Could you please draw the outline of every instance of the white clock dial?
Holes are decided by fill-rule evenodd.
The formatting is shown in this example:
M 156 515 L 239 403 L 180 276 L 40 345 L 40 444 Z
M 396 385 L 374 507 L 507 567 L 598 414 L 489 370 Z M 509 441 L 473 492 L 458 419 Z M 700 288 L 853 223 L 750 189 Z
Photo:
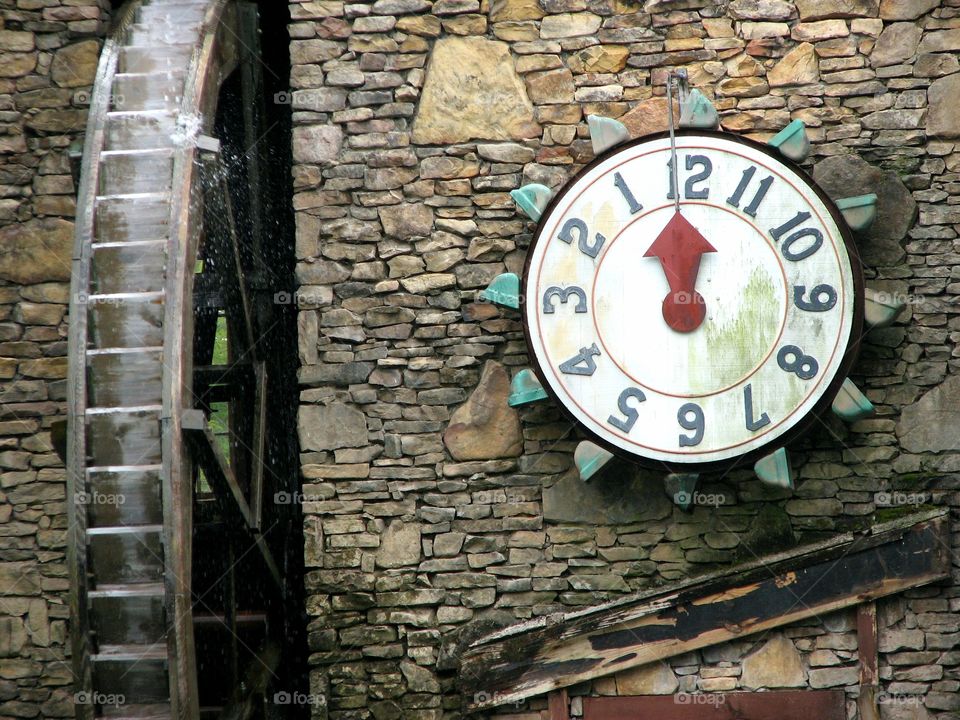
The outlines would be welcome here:
M 530 349 L 544 382 L 573 416 L 598 438 L 627 453 L 651 460 L 695 464 L 725 461 L 762 448 L 788 433 L 833 390 L 858 323 L 859 268 L 830 209 L 805 177 L 753 144 L 706 134 L 682 134 L 677 137 L 679 215 L 670 191 L 670 142 L 666 138 L 630 145 L 587 169 L 562 192 L 542 218 L 525 272 L 523 305 Z

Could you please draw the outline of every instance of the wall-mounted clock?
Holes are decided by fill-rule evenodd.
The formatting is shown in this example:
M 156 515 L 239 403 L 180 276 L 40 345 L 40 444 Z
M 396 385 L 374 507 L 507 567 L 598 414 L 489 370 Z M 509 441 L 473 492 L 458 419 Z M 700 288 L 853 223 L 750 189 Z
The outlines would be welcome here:
M 861 332 L 863 307 L 860 265 L 842 215 L 801 170 L 757 144 L 721 133 L 678 132 L 674 156 L 668 136 L 623 144 L 590 164 L 556 195 L 541 217 L 527 260 L 521 292 L 530 356 L 545 387 L 596 441 L 631 457 L 691 467 L 727 462 L 783 442 L 812 414 L 830 403 L 845 378 Z
M 875 218 L 875 194 L 832 201 L 794 161 L 804 158 L 810 147 L 802 121 L 793 121 L 766 144 L 706 129 L 716 124 L 716 110 L 694 89 L 682 105 L 681 126 L 700 128 L 630 140 L 625 125 L 606 118 L 588 117 L 596 158 L 557 193 L 541 185 L 529 185 L 511 192 L 520 209 L 538 224 L 521 279 L 509 272 L 495 279 L 480 298 L 521 310 L 532 367 L 514 375 L 512 406 L 552 397 L 591 439 L 579 445 L 576 457 L 581 476 L 587 480 L 615 454 L 641 462 L 662 464 L 679 476 L 681 488 L 693 488 L 701 471 L 725 467 L 749 458 L 763 481 L 793 485 L 785 445 L 828 408 L 848 421 L 871 414 L 873 406 L 846 376 L 854 361 L 864 325 L 890 324 L 903 306 L 865 288 L 851 229 L 864 230 Z

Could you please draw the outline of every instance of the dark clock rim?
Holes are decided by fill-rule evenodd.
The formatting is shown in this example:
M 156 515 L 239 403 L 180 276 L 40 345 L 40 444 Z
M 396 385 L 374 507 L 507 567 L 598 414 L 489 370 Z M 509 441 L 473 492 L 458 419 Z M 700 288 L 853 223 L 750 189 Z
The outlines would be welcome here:
M 849 339 L 837 371 L 814 407 L 782 434 L 755 449 L 728 459 L 702 462 L 682 462 L 658 460 L 630 452 L 606 440 L 581 423 L 567 407 L 549 383 L 533 347 L 525 304 L 521 302 L 520 312 L 529 362 L 548 396 L 587 439 L 621 458 L 646 467 L 664 468 L 671 472 L 706 472 L 732 469 L 768 455 L 780 447 L 789 447 L 805 435 L 829 411 L 833 401 L 856 361 L 864 331 L 864 285 L 862 263 L 852 232 L 832 198 L 818 185 L 804 168 L 767 145 L 742 136 L 715 130 L 676 129 L 676 137 L 710 137 L 741 144 L 765 154 L 796 173 L 821 200 L 829 212 L 840 233 L 850 262 L 853 279 L 853 318 Z M 571 177 L 553 197 L 544 210 L 527 251 L 520 283 L 520 298 L 525 298 L 531 261 L 546 225 L 543 221 L 581 178 L 599 164 L 629 148 L 670 137 L 667 130 L 637 138 L 616 146 L 597 156 Z

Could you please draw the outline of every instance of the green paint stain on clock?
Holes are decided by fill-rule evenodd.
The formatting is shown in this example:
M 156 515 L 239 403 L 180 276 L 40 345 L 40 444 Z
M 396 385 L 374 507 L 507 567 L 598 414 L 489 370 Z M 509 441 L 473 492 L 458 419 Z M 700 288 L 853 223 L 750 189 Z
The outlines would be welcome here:
M 777 300 L 778 291 L 768 275 L 757 267 L 752 272 L 737 307 L 737 314 L 724 323 L 707 321 L 704 325 L 704 341 L 707 351 L 694 350 L 694 346 L 700 343 L 691 344 L 690 366 L 702 363 L 705 358 L 710 358 L 709 373 L 698 372 L 690 381 L 703 380 L 703 387 L 692 387 L 693 392 L 710 389 L 736 382 L 756 366 L 769 350 L 776 337 L 780 323 L 780 304 Z

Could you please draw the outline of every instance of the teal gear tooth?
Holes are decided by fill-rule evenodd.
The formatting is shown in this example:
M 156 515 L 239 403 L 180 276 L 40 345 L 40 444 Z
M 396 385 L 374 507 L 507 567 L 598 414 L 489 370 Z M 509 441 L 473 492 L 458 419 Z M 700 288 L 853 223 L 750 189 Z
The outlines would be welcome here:
M 799 162 L 806 158 L 810 150 L 810 143 L 806 132 L 805 125 L 802 120 L 793 120 L 784 128 L 768 141 L 768 145 L 777 149 L 783 155 L 789 159 Z
M 683 127 L 705 129 L 715 129 L 719 123 L 719 117 L 715 106 L 697 89 L 691 90 L 683 104 L 678 126 Z
M 672 496 L 673 501 L 682 511 L 688 511 L 693 507 L 696 490 L 699 483 L 700 475 L 697 473 L 673 473 L 667 476 L 666 480 L 671 487 L 677 487 L 676 491 Z
M 574 454 L 574 460 L 582 480 L 587 481 L 599 472 L 613 457 L 612 453 L 589 441 L 582 441 L 577 447 Z
M 548 397 L 547 393 L 533 371 L 529 369 L 523 369 L 516 373 L 511 382 L 511 391 L 508 400 L 508 405 L 514 407 L 538 401 Z
M 877 196 L 874 192 L 863 195 L 838 199 L 836 203 L 849 227 L 855 231 L 861 231 L 867 229 L 874 222 L 877 212 L 876 208 Z
M 782 447 L 756 461 L 754 465 L 755 474 L 765 484 L 793 489 L 794 483 L 787 450 Z
M 515 203 L 531 220 L 538 221 L 554 193 L 552 189 L 544 185 L 535 183 L 525 185 L 509 192 Z
M 868 288 L 865 288 L 865 297 L 864 320 L 873 328 L 879 328 L 886 327 L 892 324 L 905 306 L 905 303 L 893 294 Z
M 519 309 L 519 277 L 514 273 L 504 273 L 494 278 L 488 286 L 478 294 L 480 300 L 515 309 Z
M 629 131 L 624 124 L 614 119 L 596 115 L 589 115 L 587 118 L 594 154 L 599 155 L 613 147 L 622 144 L 630 139 Z
M 845 421 L 852 422 L 869 416 L 874 413 L 874 407 L 870 401 L 849 378 L 846 378 L 832 404 L 832 411 Z

